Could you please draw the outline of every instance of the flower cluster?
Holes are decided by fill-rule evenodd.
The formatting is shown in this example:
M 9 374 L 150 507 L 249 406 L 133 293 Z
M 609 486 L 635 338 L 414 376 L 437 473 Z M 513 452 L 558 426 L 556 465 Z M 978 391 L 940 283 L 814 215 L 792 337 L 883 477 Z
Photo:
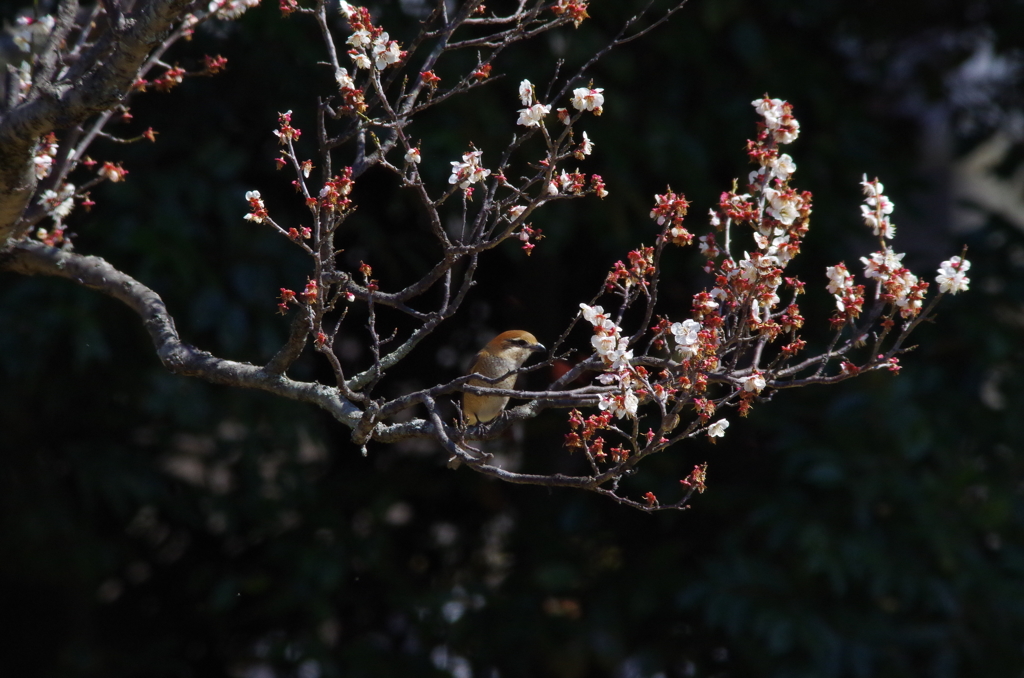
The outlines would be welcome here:
M 549 182 L 548 193 L 551 195 L 567 194 L 572 195 L 582 195 L 586 187 L 586 176 L 578 171 L 570 173 L 563 170 L 557 178 Z
M 323 208 L 329 210 L 342 211 L 351 206 L 351 200 L 347 197 L 351 194 L 354 184 L 352 177 L 353 171 L 351 167 L 345 167 L 340 177 L 336 175 L 324 185 L 319 194 L 319 205 Z
M 250 211 L 243 219 L 257 223 L 262 223 L 267 219 L 268 215 L 266 208 L 263 202 L 259 191 L 254 190 L 246 192 L 245 197 L 249 204 Z
M 762 99 L 751 102 L 755 109 L 764 119 L 763 125 L 777 143 L 784 144 L 792 143 L 799 135 L 799 122 L 792 116 L 792 105 L 779 99 L 770 99 L 767 94 Z
M 695 489 L 699 493 L 703 493 L 706 489 L 706 483 L 707 462 L 696 466 L 687 478 L 679 482 L 686 487 Z M 726 427 L 729 422 L 722 420 L 715 425 L 724 423 Z M 724 425 L 722 429 L 724 434 Z
M 572 106 L 577 110 L 582 111 L 590 111 L 599 117 L 603 112 L 603 107 L 604 101 L 603 88 L 597 88 L 587 87 L 585 88 L 578 88 L 573 90 L 573 97 L 571 101 Z
M 480 159 L 482 155 L 482 151 L 474 150 L 463 154 L 461 162 L 457 161 L 451 161 L 452 171 L 448 184 L 457 184 L 459 188 L 466 189 L 473 183 L 477 183 L 485 179 L 491 174 L 491 170 L 484 168 L 480 165 Z
M 872 231 L 874 235 L 884 239 L 892 239 L 895 235 L 895 226 L 889 221 L 889 215 L 894 211 L 894 204 L 883 194 L 884 186 L 877 178 L 869 182 L 866 174 L 864 174 L 861 183 L 866 198 L 861 206 L 862 215 L 865 223 Z
M 848 320 L 857 318 L 862 311 L 864 299 L 864 285 L 854 285 L 854 280 L 843 262 L 827 268 L 826 273 L 829 280 L 827 290 L 834 296 L 838 313 L 833 321 L 840 326 Z
M 877 279 L 882 286 L 880 297 L 888 303 L 893 303 L 900 309 L 901 317 L 908 318 L 915 316 L 920 312 L 925 294 L 929 286 L 928 282 L 922 282 L 908 269 L 902 266 L 901 262 L 905 254 L 895 252 L 888 247 L 881 251 L 872 253 L 869 257 L 862 257 L 861 261 L 865 267 L 865 276 L 869 279 Z
M 55 247 L 63 242 L 66 229 L 63 220 L 67 218 L 73 210 L 76 191 L 75 185 L 69 183 L 63 183 L 58 192 L 48 188 L 41 195 L 38 202 L 55 223 L 51 229 L 38 228 L 35 235 L 38 240 L 51 247 Z
M 305 303 L 310 304 L 314 303 L 318 296 L 318 286 L 317 281 L 312 279 L 307 282 L 303 292 L 298 295 Z
M 536 88 L 529 80 L 525 79 L 519 84 L 518 95 L 524 108 L 518 110 L 519 116 L 517 124 L 528 127 L 540 127 L 544 118 L 551 113 L 551 105 L 541 104 L 536 97 Z M 602 115 L 604 101 L 603 88 L 584 87 L 574 89 L 571 104 L 578 111 L 589 111 L 597 115 Z M 592 143 L 584 131 L 582 144 L 573 152 L 577 158 L 581 160 L 592 152 Z M 567 109 L 559 107 L 557 114 L 560 121 L 566 125 L 572 124 L 572 118 Z
M 559 0 L 550 8 L 553 13 L 559 16 L 568 16 L 573 22 L 575 27 L 579 26 L 583 20 L 589 17 L 587 12 L 588 0 Z
M 659 226 L 666 226 L 665 237 L 674 244 L 682 246 L 691 245 L 694 236 L 686 229 L 682 225 L 690 204 L 682 194 L 675 194 L 669 186 L 665 194 L 655 195 L 655 205 L 650 214 L 650 218 L 654 219 Z
M 204 55 L 203 59 L 204 69 L 204 74 L 209 75 L 213 75 L 221 72 L 226 68 L 228 61 L 225 57 L 219 55 L 212 57 L 208 55 Z
M 183 82 L 184 76 L 188 74 L 183 68 L 176 66 L 167 69 L 160 77 L 154 79 L 151 84 L 155 86 L 158 91 L 166 92 L 170 90 Z
M 869 181 L 865 175 L 861 182 L 866 197 L 860 209 L 865 223 L 882 242 L 883 249 L 860 259 L 865 268 L 865 277 L 878 283 L 878 299 L 893 306 L 905 320 L 920 315 L 929 283 L 921 280 L 902 264 L 905 254 L 896 252 L 886 245 L 885 241 L 895 236 L 895 226 L 889 221 L 895 205 L 884 193 L 884 187 L 878 179 Z M 863 304 L 863 286 L 854 286 L 850 275 L 843 264 L 828 268 L 826 273 L 830 281 L 827 289 L 835 295 L 839 315 L 833 318 L 833 323 L 839 325 L 859 315 Z M 936 279 L 942 293 L 955 293 L 968 289 L 969 281 L 965 274 L 971 263 L 956 256 L 940 265 Z M 888 320 L 882 322 L 887 326 L 892 321 Z
M 519 240 L 523 242 L 522 248 L 527 255 L 530 255 L 535 246 L 531 239 L 535 240 L 539 240 L 543 238 L 541 229 L 537 228 L 533 228 L 529 225 L 524 224 L 520 229 L 516 235 Z
M 516 124 L 528 127 L 539 127 L 544 117 L 550 113 L 551 105 L 543 105 L 539 103 L 535 103 L 523 109 L 519 110 L 519 117 Z
M 357 87 L 354 80 L 349 74 L 347 70 L 339 67 L 336 71 L 335 75 L 335 79 L 342 97 L 344 110 L 352 111 L 358 113 L 363 113 L 367 110 L 367 106 L 363 90 Z
M 591 344 L 608 369 L 616 370 L 628 365 L 633 356 L 632 351 L 628 349 L 628 338 L 620 336 L 622 329 L 606 314 L 601 306 L 591 306 L 580 303 L 582 317 L 593 326 L 594 334 L 591 339 Z
M 573 408 L 570 413 L 569 418 L 570 433 L 565 436 L 565 445 L 571 449 L 584 449 L 590 458 L 597 462 L 604 462 L 608 460 L 608 454 L 604 449 L 604 438 L 595 435 L 599 430 L 606 429 L 611 425 L 612 414 L 608 412 L 590 416 L 584 419 L 581 412 Z M 629 452 L 615 448 L 613 461 L 617 462 L 625 460 L 629 456 Z
M 621 335 L 622 329 L 606 314 L 601 306 L 591 306 L 580 304 L 582 317 L 593 326 L 592 346 L 604 365 L 604 372 L 597 379 L 605 385 L 617 384 L 620 389 L 618 393 L 604 394 L 600 397 L 599 409 L 613 413 L 618 419 L 626 416 L 635 417 L 640 401 L 634 389 L 634 385 L 646 386 L 646 375 L 642 368 L 632 366 L 633 351 L 628 348 L 629 340 Z
M 120 163 L 105 162 L 97 172 L 98 176 L 103 179 L 107 179 L 113 183 L 117 183 L 123 180 L 127 176 L 128 171 L 122 167 Z
M 636 285 L 645 289 L 656 271 L 654 263 L 654 247 L 641 247 L 628 253 L 629 266 L 625 265 L 621 260 L 615 263 L 606 280 L 606 289 L 611 290 L 616 290 L 624 294 Z
M 718 340 L 719 328 L 724 321 L 722 314 L 738 313 L 743 320 L 743 330 L 759 334 L 770 341 L 786 331 L 792 337 L 791 347 L 801 345 L 793 334 L 800 324 L 782 321 L 786 318 L 799 317 L 799 309 L 793 304 L 785 313 L 775 310 L 780 302 L 779 289 L 784 282 L 783 272 L 790 260 L 799 253 L 802 240 L 807 233 L 811 206 L 811 193 L 797 191 L 789 183 L 797 167 L 788 154 L 780 154 L 778 146 L 796 139 L 799 126 L 788 103 L 766 97 L 751 103 L 763 119 L 756 139 L 747 143 L 748 157 L 758 166 L 748 177 L 748 193 L 740 193 L 734 183 L 732 190 L 722 193 L 717 208 L 710 211 L 711 224 L 716 230 L 724 232 L 724 244 L 712 232 L 699 238 L 701 254 L 708 258 L 704 270 L 715 275 L 715 287 L 694 296 L 693 312 L 704 324 L 708 345 L 700 355 L 701 360 L 713 360 Z M 744 252 L 740 261 L 733 260 L 729 251 L 733 224 L 751 227 L 756 250 Z M 674 213 L 681 220 L 682 209 L 671 210 L 671 193 L 656 197 L 656 207 L 652 214 L 660 223 Z M 692 326 L 684 330 L 680 324 L 678 336 L 684 339 L 682 353 L 687 356 L 694 346 Z M 756 394 L 761 388 L 747 389 L 746 394 Z M 803 284 L 791 278 L 796 289 Z
M 39 145 L 34 156 L 34 168 L 36 178 L 40 180 L 48 176 L 52 170 L 53 160 L 57 153 L 58 149 L 57 139 L 55 134 L 51 132 L 45 136 Z
M 518 92 L 520 100 L 525 108 L 519 110 L 519 117 L 517 124 L 529 127 L 539 127 L 544 117 L 550 113 L 551 109 L 551 105 L 543 105 L 536 100 L 535 87 L 529 80 L 525 79 L 520 82 Z
M 399 63 L 407 56 L 397 41 L 390 40 L 388 33 L 381 28 L 373 25 L 367 7 L 355 7 L 342 1 L 340 10 L 346 17 L 353 32 L 345 42 L 353 48 L 347 52 L 357 68 L 369 70 L 373 66 L 379 71 Z
M 286 145 L 290 142 L 297 141 L 301 135 L 301 130 L 291 126 L 292 111 L 290 111 L 278 114 L 279 129 L 273 131 L 273 134 L 278 137 L 282 145 Z

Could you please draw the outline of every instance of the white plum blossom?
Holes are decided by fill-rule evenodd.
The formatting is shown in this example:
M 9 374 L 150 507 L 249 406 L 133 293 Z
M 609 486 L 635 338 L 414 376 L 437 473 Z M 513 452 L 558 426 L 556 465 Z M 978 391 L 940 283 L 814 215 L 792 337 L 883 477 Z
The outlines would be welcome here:
M 752 261 L 748 252 L 744 252 L 744 257 L 738 264 L 741 277 L 748 281 L 752 282 L 756 280 L 758 276 L 758 265 Z
M 796 140 L 799 135 L 799 122 L 790 116 L 790 121 L 778 129 L 773 131 L 773 136 L 778 143 L 783 144 L 789 144 Z
M 616 418 L 621 418 L 625 416 L 635 417 L 639 403 L 639 400 L 632 390 L 627 390 L 623 395 L 615 396 L 601 395 L 599 403 L 599 409 L 603 411 L 607 410 L 612 412 Z
M 344 0 L 341 0 L 340 3 L 339 12 L 349 19 L 354 15 L 356 11 L 354 7 L 350 4 Z
M 793 192 L 784 193 L 768 187 L 763 188 L 763 195 L 768 199 L 770 206 L 768 209 L 769 214 L 777 219 L 785 225 L 791 225 L 799 215 L 799 210 L 802 200 Z
M 628 416 L 635 416 L 639 402 L 637 396 L 631 391 L 627 391 L 623 399 L 623 408 Z
M 582 134 L 582 139 L 579 146 L 579 151 L 582 155 L 587 156 L 591 154 L 593 150 L 594 144 L 589 138 L 585 130 Z
M 626 348 L 628 344 L 628 338 L 621 337 L 615 350 L 607 352 L 602 356 L 608 365 L 608 369 L 617 370 L 621 371 L 631 369 L 631 362 L 633 358 L 633 351 Z
M 511 220 L 517 219 L 526 211 L 527 207 L 522 205 L 515 205 L 509 209 L 509 216 Z
M 400 60 L 402 55 L 400 46 L 397 41 L 390 41 L 388 33 L 384 32 L 374 41 L 373 54 L 375 60 L 375 64 L 378 70 L 383 70 L 388 66 L 396 63 Z
M 353 47 L 360 48 L 369 46 L 371 44 L 372 40 L 370 33 L 366 30 L 357 30 L 352 33 L 346 41 L 347 44 Z
M 360 69 L 368 69 L 371 67 L 372 63 L 365 53 L 353 51 L 351 51 L 350 56 L 353 60 L 356 67 Z
M 604 310 L 602 306 L 599 305 L 591 306 L 580 302 L 581 313 L 586 321 L 594 325 L 595 325 L 608 319 L 604 315 Z
M 597 353 L 601 355 L 604 355 L 616 349 L 618 342 L 618 338 L 612 335 L 595 334 L 591 338 L 592 345 Z
M 712 438 L 717 437 L 724 437 L 725 431 L 729 426 L 729 421 L 725 419 L 721 419 L 711 424 L 707 429 L 707 435 Z
M 765 124 L 770 129 L 777 128 L 782 114 L 782 106 L 784 102 L 780 99 L 770 99 L 764 98 L 755 100 L 751 103 L 757 113 L 765 119 Z
M 866 173 L 863 174 L 861 183 L 863 192 L 867 197 L 874 197 L 883 194 L 884 186 L 877 178 L 873 181 L 868 181 Z
M 534 93 L 534 87 L 530 81 L 524 78 L 519 85 L 518 93 L 523 106 L 529 107 L 533 101 Z
M 355 85 L 354 81 L 345 68 L 338 68 L 335 74 L 336 81 L 340 89 L 354 89 Z
M 778 256 L 781 261 L 788 261 L 789 257 L 788 253 L 785 249 L 781 250 L 779 248 L 789 242 L 790 238 L 788 234 L 781 229 L 775 228 L 772 233 L 774 237 L 770 241 L 768 237 L 757 232 L 753 233 L 755 241 L 760 249 L 766 254 L 772 256 Z
M 742 380 L 743 391 L 759 393 L 766 385 L 766 381 L 760 372 L 755 372 Z
M 786 181 L 796 170 L 796 166 L 791 157 L 787 154 L 781 154 L 772 165 L 772 175 L 782 181 Z
M 896 253 L 887 247 L 883 252 L 875 252 L 870 255 L 870 258 L 865 257 L 861 257 L 861 261 L 865 267 L 865 276 L 870 279 L 875 278 L 885 281 L 889 278 L 891 274 L 901 268 L 901 261 L 906 253 Z
M 578 88 L 573 91 L 572 106 L 578 110 L 594 112 L 597 116 L 603 112 L 604 95 L 602 93 L 604 88 Z
M 835 266 L 827 267 L 826 274 L 830 281 L 826 289 L 834 295 L 838 295 L 853 286 L 852 278 L 844 264 L 840 263 Z
M 519 110 L 520 116 L 516 123 L 528 127 L 538 127 L 544 117 L 550 113 L 551 105 L 543 105 L 538 103 L 523 109 Z
M 954 256 L 949 260 L 942 262 L 938 271 L 939 275 L 935 279 L 940 286 L 940 292 L 944 293 L 948 292 L 955 295 L 959 292 L 969 290 L 970 279 L 965 275 L 966 271 L 970 269 L 970 262 L 958 256 Z
M 677 350 L 681 353 L 683 360 L 695 356 L 698 348 L 698 333 L 701 329 L 700 323 L 691 319 L 680 322 L 674 323 L 669 327 L 675 339 Z
M 605 313 L 603 308 L 599 305 L 592 306 L 580 303 L 581 312 L 585 320 L 590 323 L 601 333 L 614 334 L 618 334 L 621 330 Z
M 420 163 L 422 159 L 420 151 L 418 147 L 416 148 L 410 148 L 404 156 L 405 162 L 409 163 L 416 164 Z

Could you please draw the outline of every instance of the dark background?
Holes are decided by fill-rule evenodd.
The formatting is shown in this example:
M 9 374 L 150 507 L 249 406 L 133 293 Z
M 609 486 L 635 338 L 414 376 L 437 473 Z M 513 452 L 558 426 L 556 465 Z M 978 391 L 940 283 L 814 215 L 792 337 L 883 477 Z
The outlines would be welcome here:
M 536 220 L 547 236 L 528 259 L 512 242 L 487 256 L 467 306 L 382 385 L 392 395 L 452 378 L 490 334 L 518 326 L 550 343 L 628 249 L 653 241 L 652 196 L 669 184 L 692 199 L 690 230 L 705 233 L 707 210 L 747 167 L 742 145 L 755 129 L 751 100 L 765 93 L 792 101 L 803 132 L 790 151 L 799 168 L 793 183 L 815 194 L 812 230 L 791 270 L 807 282 L 808 339 L 821 341 L 832 302 L 824 290 L 824 268 L 842 259 L 854 270 L 873 246 L 859 218 L 860 175 L 879 176 L 896 205 L 897 249 L 923 279 L 967 243 L 973 289 L 943 303 L 936 321 L 920 329 L 901 375 L 875 374 L 833 387 L 783 392 L 732 426 L 716 446 L 699 441 L 650 462 L 629 489 L 670 497 L 693 464 L 709 461 L 708 489 L 687 512 L 646 515 L 588 494 L 510 486 L 445 467 L 442 453 L 425 445 L 370 446 L 364 459 L 340 426 L 312 407 L 165 374 L 135 316 L 116 302 L 62 280 L 0 275 L 0 616 L 0 674 L 32 676 L 392 676 L 844 676 L 1020 676 L 1024 667 L 1024 585 L 1021 366 L 1024 235 L 1010 220 L 980 212 L 968 223 L 954 192 L 954 161 L 998 129 L 1014 129 L 1022 113 L 1018 73 L 1024 10 L 1020 2 L 871 2 L 694 0 L 665 27 L 607 57 L 591 74 L 607 96 L 604 116 L 583 121 L 597 151 L 579 167 L 604 175 L 611 197 L 553 205 Z M 302 288 L 307 264 L 285 240 L 243 220 L 246 190 L 259 189 L 273 214 L 290 227 L 305 218 L 284 174 L 274 171 L 276 112 L 294 109 L 296 125 L 311 135 L 314 98 L 330 89 L 310 20 L 279 15 L 271 2 L 235 23 L 206 28 L 167 57 L 194 69 L 205 52 L 229 58 L 227 72 L 135 98 L 126 136 L 152 125 L 160 134 L 156 145 L 95 145 L 92 157 L 124 160 L 130 180 L 96 192 L 96 209 L 71 219 L 79 251 L 102 255 L 164 296 L 185 340 L 225 358 L 265 362 L 283 341 L 288 321 L 273 312 L 278 287 Z M 424 173 L 439 186 L 470 140 L 493 162 L 514 129 L 518 80 L 547 83 L 556 55 L 571 69 L 610 37 L 635 3 L 592 3 L 593 20 L 502 55 L 494 71 L 508 76 L 423 118 L 409 133 L 423 139 Z M 385 174 L 370 172 L 357 182 L 357 210 L 342 240 L 349 267 L 368 260 L 386 290 L 419 276 L 433 256 L 422 222 Z M 509 457 L 540 471 L 566 467 L 564 412 L 529 421 L 501 444 Z M 691 295 L 708 284 L 692 251 L 667 257 L 662 311 L 679 320 L 686 315 Z M 405 41 L 416 26 L 396 2 L 372 5 L 391 36 Z M 353 314 L 342 349 L 347 365 L 365 364 L 363 320 Z M 292 374 L 327 379 L 321 364 L 307 357 Z M 1024 158 L 1019 145 L 996 170 L 1007 177 Z M 467 53 L 440 70 L 449 79 L 476 59 Z

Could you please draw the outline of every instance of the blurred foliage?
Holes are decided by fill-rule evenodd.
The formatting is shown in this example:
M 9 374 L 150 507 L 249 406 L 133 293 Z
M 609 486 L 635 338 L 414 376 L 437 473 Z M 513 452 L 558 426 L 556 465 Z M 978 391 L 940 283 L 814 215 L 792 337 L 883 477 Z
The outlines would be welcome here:
M 947 301 L 898 376 L 876 374 L 831 388 L 783 392 L 734 425 L 715 447 L 701 441 L 650 463 L 631 489 L 670 496 L 693 464 L 708 460 L 710 489 L 684 514 L 645 516 L 587 494 L 504 485 L 445 467 L 442 453 L 424 445 L 371 446 L 365 458 L 331 419 L 303 405 L 166 375 L 136 318 L 117 303 L 59 280 L 0 277 L 0 603 L 8 630 L 0 641 L 4 674 L 65 677 L 196 676 L 606 676 L 937 677 L 1022 675 L 1024 612 L 1024 422 L 1020 388 L 1024 319 L 1024 232 L 994 217 L 971 232 L 952 235 L 944 167 L 929 165 L 926 126 L 941 117 L 963 151 L 1021 105 L 1002 89 L 965 103 L 948 84 L 981 35 L 1002 55 L 1019 48 L 1024 12 L 1020 2 L 880 2 L 695 0 L 665 28 L 608 56 L 591 73 L 608 98 L 605 115 L 584 122 L 597 150 L 580 168 L 604 175 L 611 197 L 552 206 L 536 221 L 547 237 L 528 259 L 512 244 L 487 257 L 464 314 L 443 328 L 383 386 L 393 394 L 455 376 L 490 333 L 517 326 L 552 339 L 599 286 L 609 265 L 656 234 L 647 214 L 653 194 L 670 184 L 693 200 L 692 230 L 703 232 L 704 213 L 747 167 L 742 149 L 755 124 L 749 101 L 766 92 L 793 102 L 803 133 L 793 148 L 797 185 L 815 193 L 815 220 L 795 270 L 810 285 L 804 314 L 823 331 L 831 300 L 823 289 L 825 266 L 865 254 L 871 245 L 858 219 L 860 173 L 880 176 L 896 204 L 897 246 L 922 276 L 968 243 L 974 283 L 971 293 Z M 243 221 L 245 191 L 258 188 L 281 221 L 303 218 L 287 177 L 274 171 L 276 112 L 294 109 L 296 126 L 312 131 L 312 105 L 329 84 L 312 26 L 298 16 L 283 21 L 270 2 L 237 22 L 202 31 L 167 58 L 191 67 L 207 52 L 230 59 L 226 73 L 137 98 L 125 134 L 155 127 L 156 145 L 96 147 L 95 154 L 125 161 L 130 180 L 96 192 L 97 208 L 74 221 L 78 249 L 107 258 L 163 295 L 186 341 L 225 357 L 264 362 L 284 339 L 288 322 L 273 312 L 278 287 L 302 287 L 306 263 L 282 239 Z M 428 115 L 407 132 L 424 141 L 424 173 L 439 184 L 471 140 L 492 159 L 514 131 L 515 86 L 522 77 L 546 84 L 559 57 L 567 73 L 611 36 L 636 3 L 592 3 L 593 20 L 500 57 L 494 84 Z M 433 250 L 411 204 L 382 173 L 370 172 L 356 186 L 357 212 L 344 238 L 348 265 L 368 260 L 386 288 L 397 288 L 422 273 Z M 576 462 L 561 447 L 562 413 L 529 422 L 504 443 L 508 457 L 540 470 L 571 469 Z M 707 284 L 694 253 L 674 251 L 666 262 L 664 312 L 682 317 L 692 293 Z M 415 29 L 415 1 L 373 6 L 392 35 L 403 40 Z M 341 353 L 349 366 L 364 361 L 362 320 L 353 314 Z M 324 378 L 323 366 L 308 357 L 292 372 L 300 378 Z

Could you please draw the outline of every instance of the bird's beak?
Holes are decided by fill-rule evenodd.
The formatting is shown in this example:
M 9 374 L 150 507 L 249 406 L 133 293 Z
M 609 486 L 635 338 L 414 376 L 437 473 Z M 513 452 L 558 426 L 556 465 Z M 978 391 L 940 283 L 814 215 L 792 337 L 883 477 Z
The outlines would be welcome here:
M 537 343 L 529 347 L 532 352 L 545 352 L 547 349 L 543 344 Z

